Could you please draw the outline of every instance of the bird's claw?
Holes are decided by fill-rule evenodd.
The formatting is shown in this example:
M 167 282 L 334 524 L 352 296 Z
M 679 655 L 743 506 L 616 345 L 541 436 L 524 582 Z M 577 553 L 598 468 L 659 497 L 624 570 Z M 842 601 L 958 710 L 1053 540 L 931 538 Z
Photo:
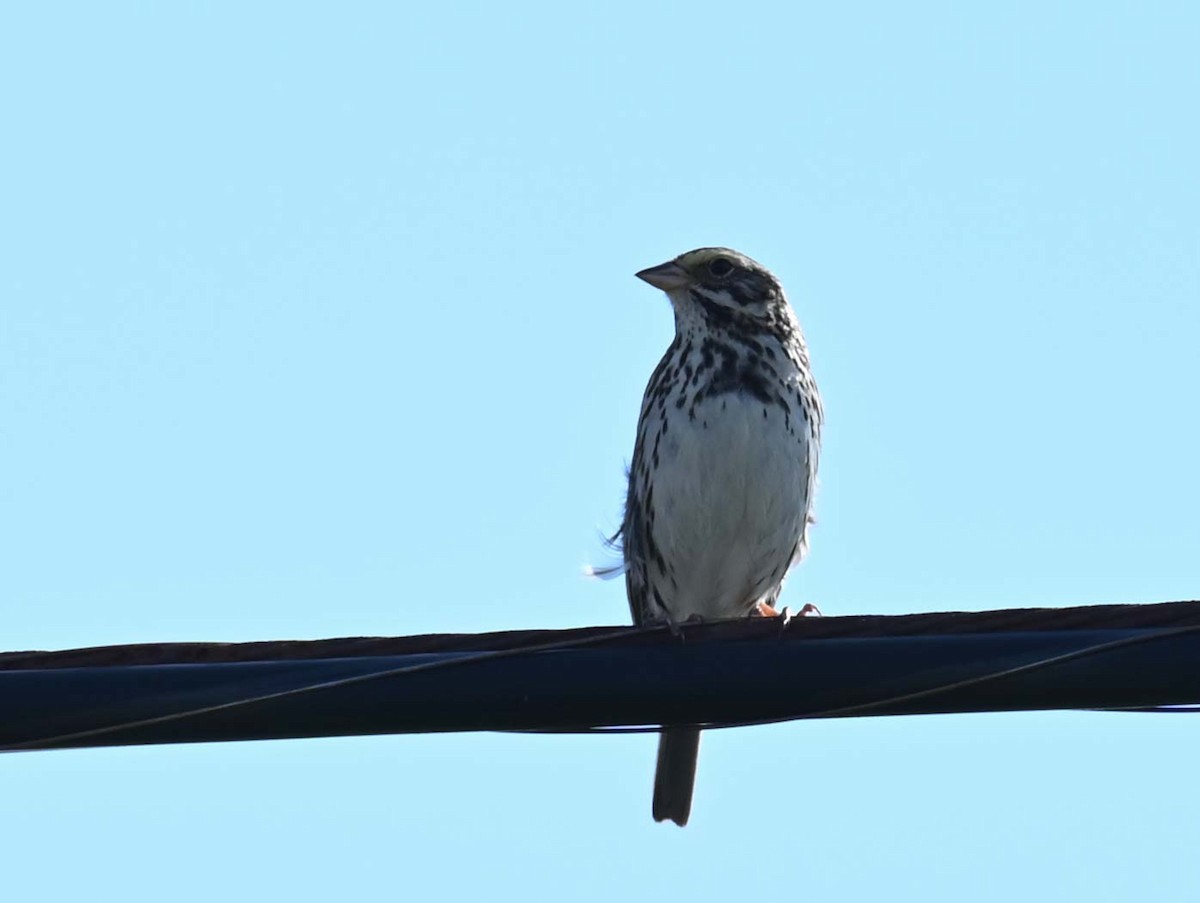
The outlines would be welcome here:
M 681 641 L 686 639 L 682 628 L 682 624 L 691 624 L 702 623 L 704 619 L 698 614 L 691 614 L 682 622 L 678 621 L 669 614 L 663 613 L 662 622 L 667 628 L 673 637 Z
M 820 609 L 812 603 L 805 603 L 794 616 L 786 605 L 778 610 L 768 603 L 758 602 L 750 616 L 779 619 L 781 627 L 786 627 L 794 617 L 801 618 L 809 615 L 822 616 Z

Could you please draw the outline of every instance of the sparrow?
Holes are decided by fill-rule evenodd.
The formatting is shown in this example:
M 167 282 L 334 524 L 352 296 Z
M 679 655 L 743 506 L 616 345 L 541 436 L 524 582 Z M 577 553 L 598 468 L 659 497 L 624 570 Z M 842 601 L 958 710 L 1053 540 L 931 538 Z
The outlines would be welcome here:
M 634 624 L 668 623 L 674 631 L 681 622 L 772 615 L 788 570 L 806 554 L 824 414 L 801 327 L 776 276 L 746 255 L 726 248 L 701 248 L 636 273 L 637 277 L 666 293 L 674 312 L 675 336 L 651 376 L 642 401 L 622 523 L 615 539 L 621 547 L 627 594 Z M 660 733 L 652 809 L 654 820 L 686 825 L 690 814 L 700 737 L 698 726 L 667 724 Z

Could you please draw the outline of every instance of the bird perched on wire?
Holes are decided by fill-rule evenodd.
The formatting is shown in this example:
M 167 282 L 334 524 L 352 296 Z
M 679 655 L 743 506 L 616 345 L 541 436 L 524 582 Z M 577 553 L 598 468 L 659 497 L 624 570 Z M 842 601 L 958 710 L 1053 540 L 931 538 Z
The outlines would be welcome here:
M 823 411 L 800 325 L 775 275 L 747 256 L 725 248 L 701 248 L 635 274 L 668 295 L 674 311 L 676 334 L 650 379 L 643 397 L 620 537 L 629 603 L 635 624 L 775 615 L 774 606 L 789 568 L 805 555 L 816 476 Z M 700 732 L 693 726 L 664 726 L 660 736 L 652 809 L 655 820 L 685 825 L 690 813 Z

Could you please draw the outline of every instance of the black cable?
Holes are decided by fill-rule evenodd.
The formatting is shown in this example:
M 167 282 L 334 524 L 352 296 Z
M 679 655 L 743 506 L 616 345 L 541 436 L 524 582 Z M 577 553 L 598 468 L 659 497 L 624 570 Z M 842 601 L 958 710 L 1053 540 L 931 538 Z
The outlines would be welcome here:
M 168 714 L 0 746 L 0 752 L 51 749 L 76 740 L 112 734 L 141 727 L 165 723 L 267 701 L 386 678 L 532 653 L 595 645 L 620 637 L 672 629 L 668 624 L 619 629 L 582 638 L 521 646 L 503 650 L 489 650 L 452 659 L 443 659 L 381 670 Z M 1200 624 L 1151 632 L 1101 643 L 1005 669 L 916 691 L 857 704 L 788 717 L 699 724 L 705 729 L 721 729 L 794 720 L 839 717 L 891 706 L 899 703 L 938 695 L 1116 649 L 1200 631 Z M 579 734 L 604 733 L 658 733 L 659 726 L 597 727 L 578 729 L 533 729 L 501 732 L 510 733 L 556 733 Z M 1144 707 L 1120 710 L 1141 712 L 1182 711 L 1174 708 Z M 1200 711 L 1199 705 L 1190 710 Z

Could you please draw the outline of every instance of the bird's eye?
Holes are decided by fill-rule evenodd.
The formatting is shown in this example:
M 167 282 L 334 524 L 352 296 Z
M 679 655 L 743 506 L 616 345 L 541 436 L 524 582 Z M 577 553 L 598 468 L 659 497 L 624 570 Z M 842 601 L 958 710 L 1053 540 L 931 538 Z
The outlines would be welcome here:
M 721 278 L 726 276 L 733 271 L 734 267 L 733 263 L 727 257 L 715 257 L 708 265 L 709 272 L 713 277 Z

